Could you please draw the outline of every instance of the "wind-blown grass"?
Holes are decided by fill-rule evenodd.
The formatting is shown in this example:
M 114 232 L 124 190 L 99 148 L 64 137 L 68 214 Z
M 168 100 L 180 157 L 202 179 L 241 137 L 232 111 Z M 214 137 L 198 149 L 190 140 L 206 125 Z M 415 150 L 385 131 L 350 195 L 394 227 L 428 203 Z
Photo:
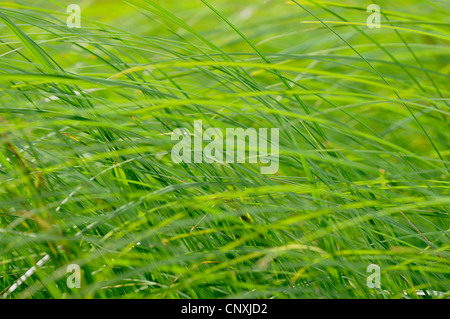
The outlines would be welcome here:
M 450 24 L 447 3 L 435 1 L 375 1 L 383 8 L 381 29 L 367 29 L 367 3 L 359 1 L 340 3 L 324 1 L 113 1 L 81 1 L 83 27 L 70 29 L 66 25 L 68 1 L 7 1 L 0 4 L 0 294 L 6 298 L 421 298 L 449 297 L 449 142 Z M 182 126 L 192 131 L 193 120 L 202 120 L 205 127 L 232 128 L 280 128 L 280 169 L 275 175 L 261 175 L 258 164 L 175 164 L 171 159 L 171 131 Z M 79 264 L 82 271 L 81 288 L 69 289 L 66 284 L 69 264 Z M 381 267 L 381 289 L 369 288 L 366 283 L 370 263 Z

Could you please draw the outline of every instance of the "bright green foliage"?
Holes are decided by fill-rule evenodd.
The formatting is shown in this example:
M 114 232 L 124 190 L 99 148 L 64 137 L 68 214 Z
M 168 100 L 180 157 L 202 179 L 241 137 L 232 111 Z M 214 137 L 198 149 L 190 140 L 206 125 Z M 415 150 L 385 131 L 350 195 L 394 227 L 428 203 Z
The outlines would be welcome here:
M 68 28 L 66 7 L 77 0 L 57 1 L 1 1 L 0 7 L 0 294 L 7 298 L 404 298 L 449 297 L 449 188 L 450 6 L 443 1 L 375 1 L 382 9 L 381 28 L 366 27 L 368 1 L 287 1 L 218 0 L 214 1 L 142 0 L 78 1 L 82 10 L 81 28 Z M 194 120 L 202 120 L 205 127 L 232 128 L 280 128 L 280 167 L 277 174 L 261 175 L 260 164 L 173 163 L 170 153 L 174 143 L 169 136 L 175 128 L 184 127 L 191 131 Z M 67 288 L 67 266 L 71 264 L 80 264 L 82 276 L 81 288 Z M 367 287 L 368 265 L 377 264 L 381 269 L 381 289 Z M 45 255 L 50 258 L 12 292 L 7 290 Z

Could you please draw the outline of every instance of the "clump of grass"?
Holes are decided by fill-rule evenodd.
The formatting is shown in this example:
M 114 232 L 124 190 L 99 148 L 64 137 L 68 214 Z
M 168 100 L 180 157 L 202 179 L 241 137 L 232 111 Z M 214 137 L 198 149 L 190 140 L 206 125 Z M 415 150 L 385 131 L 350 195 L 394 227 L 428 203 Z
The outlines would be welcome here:
M 113 1 L 90 1 L 82 10 L 82 27 L 69 29 L 66 24 L 68 2 L 38 1 L 29 6 L 20 1 L 3 2 L 0 14 L 0 294 L 7 298 L 119 298 L 415 298 L 448 297 L 449 285 L 448 251 L 449 157 L 449 32 L 448 9 L 443 2 L 377 1 L 383 12 L 381 29 L 368 29 L 365 24 L 368 14 L 361 2 L 285 1 Z M 257 164 L 176 164 L 170 158 L 172 130 L 181 127 L 192 129 L 193 120 L 201 120 L 209 127 L 280 128 L 280 167 L 277 174 L 261 175 Z M 381 289 L 368 288 L 366 268 L 372 263 L 381 266 Z M 82 275 L 81 288 L 70 289 L 66 284 L 69 264 L 79 264 Z

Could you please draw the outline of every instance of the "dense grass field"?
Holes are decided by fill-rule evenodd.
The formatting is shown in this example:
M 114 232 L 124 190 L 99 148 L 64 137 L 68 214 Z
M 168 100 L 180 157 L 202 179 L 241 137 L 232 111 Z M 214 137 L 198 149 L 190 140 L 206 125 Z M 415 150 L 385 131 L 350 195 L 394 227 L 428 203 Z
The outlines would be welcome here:
M 450 91 L 450 2 L 425 0 L 371 1 L 142 0 L 9 0 L 0 2 L 0 298 L 448 298 L 450 294 L 449 241 Z M 261 163 L 175 163 L 171 157 L 173 130 L 182 127 L 192 132 L 195 120 L 202 120 L 204 128 L 279 128 L 279 170 L 272 174 L 261 174 Z M 81 6 L 81 28 L 67 26 L 67 7 L 73 3 Z M 367 6 L 373 3 L 381 6 L 381 28 L 369 28 Z M 368 265 L 379 267 L 379 287 L 368 286 Z M 75 277 L 70 267 L 80 267 L 80 288 L 69 285 Z

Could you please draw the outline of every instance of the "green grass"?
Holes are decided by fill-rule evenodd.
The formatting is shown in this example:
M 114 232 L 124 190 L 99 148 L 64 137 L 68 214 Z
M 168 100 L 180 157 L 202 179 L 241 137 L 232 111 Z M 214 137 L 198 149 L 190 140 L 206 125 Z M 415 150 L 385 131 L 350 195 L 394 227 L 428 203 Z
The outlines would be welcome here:
M 226 0 L 209 1 L 141 0 L 87 1 L 16 1 L 0 1 L 0 297 L 11 298 L 443 298 L 450 297 L 449 239 L 450 77 L 450 3 L 443 1 L 274 1 Z M 261 175 L 260 164 L 175 164 L 171 159 L 171 131 L 182 126 L 192 131 L 194 120 L 202 120 L 205 127 L 232 128 L 280 128 L 280 169 L 275 175 Z M 82 28 L 66 27 L 66 6 L 78 2 L 82 9 Z M 382 24 L 380 29 L 368 29 L 366 6 L 376 2 L 382 7 Z M 82 272 L 81 288 L 67 288 L 67 267 L 71 263 L 80 265 Z M 381 289 L 369 288 L 366 283 L 370 263 L 381 267 Z M 25 281 L 19 278 L 46 256 L 47 262 L 41 262 Z

